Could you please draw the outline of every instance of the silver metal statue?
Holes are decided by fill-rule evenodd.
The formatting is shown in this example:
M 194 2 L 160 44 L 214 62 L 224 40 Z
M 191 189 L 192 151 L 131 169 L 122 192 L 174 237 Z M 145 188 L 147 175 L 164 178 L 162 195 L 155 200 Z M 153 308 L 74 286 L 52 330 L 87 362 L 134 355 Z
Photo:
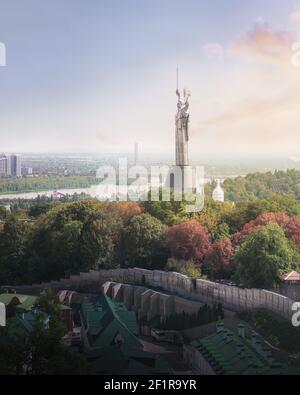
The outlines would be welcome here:
M 176 166 L 188 166 L 189 164 L 188 152 L 189 130 L 189 118 L 190 120 L 189 104 L 190 92 L 184 89 L 182 97 L 180 93 L 178 89 L 176 91 L 177 97 L 178 95 L 177 111 L 175 119 L 176 125 Z

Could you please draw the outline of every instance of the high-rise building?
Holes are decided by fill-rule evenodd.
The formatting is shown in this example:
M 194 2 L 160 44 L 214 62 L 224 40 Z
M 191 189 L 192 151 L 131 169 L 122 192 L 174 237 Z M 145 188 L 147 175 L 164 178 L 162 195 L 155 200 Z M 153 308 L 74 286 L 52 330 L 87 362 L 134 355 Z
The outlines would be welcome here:
M 7 176 L 7 158 L 3 155 L 1 156 L 0 157 L 0 178 L 2 178 Z
M 19 155 L 14 154 L 12 155 L 11 156 L 11 175 L 15 177 L 20 177 L 22 176 L 21 167 L 21 156 Z
M 7 163 L 6 176 L 9 177 L 12 175 L 12 162 L 11 155 L 9 154 L 5 154 L 6 160 L 7 158 Z

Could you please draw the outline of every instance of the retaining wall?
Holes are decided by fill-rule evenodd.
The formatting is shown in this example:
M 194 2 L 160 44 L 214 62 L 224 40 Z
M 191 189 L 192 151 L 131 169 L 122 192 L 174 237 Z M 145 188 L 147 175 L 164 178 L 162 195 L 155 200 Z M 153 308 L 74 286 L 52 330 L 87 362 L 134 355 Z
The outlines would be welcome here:
M 51 288 L 56 291 L 63 289 L 67 289 L 82 292 L 98 292 L 104 283 L 109 282 L 138 285 L 142 287 L 153 288 L 185 298 L 204 303 L 221 303 L 225 309 L 231 310 L 237 312 L 259 308 L 264 308 L 280 315 L 290 320 L 292 313 L 292 305 L 296 302 L 286 297 L 266 290 L 250 289 L 245 289 L 224 285 L 203 280 L 194 280 L 184 275 L 178 273 L 159 271 L 153 271 L 135 268 L 133 269 L 123 269 L 92 271 L 73 276 L 67 279 L 63 279 L 59 281 L 53 281 L 49 283 L 35 284 L 29 286 L 13 287 L 19 292 L 30 293 L 35 294 L 44 289 Z M 133 291 L 127 290 L 126 299 L 127 303 L 132 300 L 135 301 L 134 293 L 138 292 L 142 292 L 142 288 Z M 145 301 L 145 306 L 152 301 Z M 137 299 L 137 303 L 141 303 Z

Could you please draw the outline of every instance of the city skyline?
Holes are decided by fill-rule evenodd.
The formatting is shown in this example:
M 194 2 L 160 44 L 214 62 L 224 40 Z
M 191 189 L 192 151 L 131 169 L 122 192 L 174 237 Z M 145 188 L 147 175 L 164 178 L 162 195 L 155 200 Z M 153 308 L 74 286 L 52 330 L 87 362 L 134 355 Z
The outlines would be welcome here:
M 157 152 L 173 155 L 176 76 L 176 66 L 180 69 L 180 89 L 185 86 L 191 90 L 191 155 L 202 157 L 287 156 L 297 162 L 299 158 L 300 134 L 298 130 L 298 110 L 300 79 L 300 68 L 293 63 L 292 45 L 300 40 L 298 36 L 300 25 L 300 2 L 291 1 L 257 0 L 246 5 L 237 0 L 231 0 L 225 3 L 189 0 L 184 4 L 180 1 L 149 2 L 127 1 L 91 1 L 88 8 L 81 1 L 39 2 L 35 0 L 13 1 L 8 3 L 0 2 L 0 39 L 7 47 L 7 67 L 0 67 L 0 82 L 2 86 L 0 97 L 1 109 L 0 126 L 3 134 L 1 150 L 12 152 L 130 152 L 136 140 L 141 144 L 143 152 Z

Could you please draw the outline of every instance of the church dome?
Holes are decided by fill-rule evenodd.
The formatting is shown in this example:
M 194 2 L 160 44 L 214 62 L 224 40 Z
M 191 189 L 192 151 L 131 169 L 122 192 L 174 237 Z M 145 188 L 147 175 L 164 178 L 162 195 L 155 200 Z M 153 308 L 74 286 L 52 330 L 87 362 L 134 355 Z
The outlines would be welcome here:
M 217 180 L 217 187 L 214 189 L 212 197 L 214 201 L 223 202 L 224 202 L 224 192 L 221 187 L 220 180 Z

